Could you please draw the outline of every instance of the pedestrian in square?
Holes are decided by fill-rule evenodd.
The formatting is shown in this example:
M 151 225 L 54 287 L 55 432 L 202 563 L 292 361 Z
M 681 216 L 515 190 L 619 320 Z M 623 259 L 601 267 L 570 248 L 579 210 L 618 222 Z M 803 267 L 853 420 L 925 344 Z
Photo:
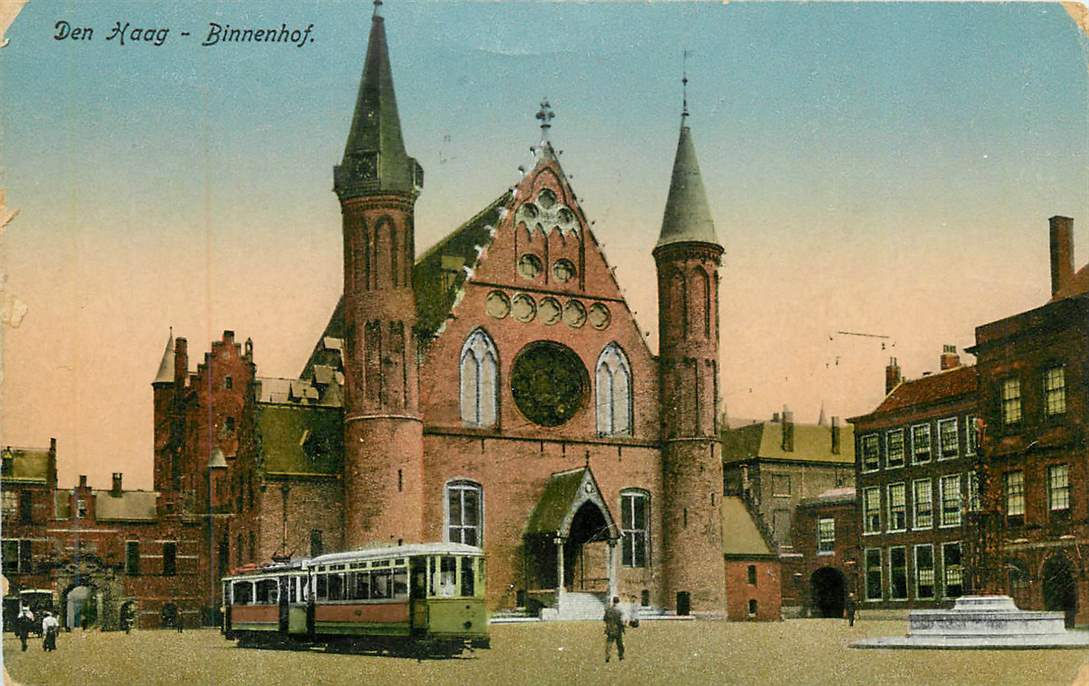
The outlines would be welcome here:
M 56 638 L 59 628 L 59 623 L 55 616 L 51 613 L 47 611 L 42 621 L 42 628 L 44 636 L 43 645 L 43 651 L 51 652 L 56 650 Z
M 29 607 L 22 605 L 15 624 L 16 634 L 20 641 L 21 645 L 21 650 L 25 652 L 28 646 L 27 641 L 34 622 L 34 617 Z
M 619 606 L 620 597 L 613 597 L 612 603 L 606 610 L 604 616 L 606 642 L 605 661 L 609 663 L 613 644 L 616 643 L 619 660 L 624 660 L 624 651 L 623 634 L 625 629 L 623 614 Z
M 854 592 L 849 592 L 847 598 L 845 608 L 849 626 L 853 626 L 856 616 L 857 608 L 857 604 Z

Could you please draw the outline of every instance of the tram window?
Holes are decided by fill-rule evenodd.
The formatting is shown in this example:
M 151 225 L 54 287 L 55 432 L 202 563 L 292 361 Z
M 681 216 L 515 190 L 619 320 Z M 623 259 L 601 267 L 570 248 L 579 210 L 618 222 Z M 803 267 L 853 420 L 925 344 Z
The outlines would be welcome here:
M 465 597 L 472 597 L 475 593 L 473 562 L 472 558 L 464 556 L 461 560 L 461 595 Z
M 457 595 L 457 583 L 456 574 L 457 570 L 456 563 L 456 558 L 451 556 L 442 556 L 440 564 L 440 590 L 439 594 L 444 597 L 451 597 Z
M 436 596 L 436 584 L 437 570 L 436 570 L 438 558 L 428 558 L 428 567 L 429 589 L 429 596 Z
M 256 584 L 255 602 L 258 604 L 275 604 L 278 600 L 278 588 L 276 579 L 261 579 Z
M 402 568 L 394 571 L 393 576 L 393 597 L 400 599 L 407 598 L 408 594 L 408 573 L 406 569 Z
M 391 597 L 391 572 L 388 570 L 376 571 L 371 573 L 371 599 L 385 599 Z
M 240 581 L 233 584 L 232 595 L 234 604 L 238 605 L 251 604 L 253 599 L 253 590 L 252 583 L 248 581 Z
M 340 574 L 330 574 L 328 577 L 328 600 L 344 600 L 344 591 L 343 576 Z
M 297 578 L 288 577 L 287 582 L 287 596 L 289 605 L 297 602 Z
M 316 576 L 317 584 L 316 594 L 318 600 L 328 600 L 328 576 L 324 574 Z
M 416 598 L 423 598 L 426 594 L 427 580 L 426 565 L 423 560 L 413 560 L 412 583 L 412 596 Z
M 355 579 L 353 598 L 365 600 L 370 598 L 370 574 L 367 572 L 358 572 L 354 575 Z

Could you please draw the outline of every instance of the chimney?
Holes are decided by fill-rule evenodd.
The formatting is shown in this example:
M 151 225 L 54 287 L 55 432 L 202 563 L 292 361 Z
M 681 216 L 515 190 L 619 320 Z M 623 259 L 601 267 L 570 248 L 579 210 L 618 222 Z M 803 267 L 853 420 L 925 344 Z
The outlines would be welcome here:
M 960 366 L 960 359 L 955 345 L 944 345 L 942 354 L 940 360 L 940 368 L 942 371 L 955 368 Z
M 1074 272 L 1073 225 L 1073 219 L 1061 216 L 1054 216 L 1049 219 L 1050 233 L 1051 292 L 1053 296 L 1069 286 Z
M 781 421 L 780 417 L 780 413 L 777 411 L 772 413 L 771 420 L 772 423 L 778 423 Z
M 79 475 L 79 489 L 85 489 L 88 487 L 87 480 L 87 475 Z
M 831 452 L 836 455 L 840 454 L 840 432 L 839 417 L 835 416 L 831 416 Z
M 175 338 L 175 358 L 174 377 L 176 386 L 183 387 L 188 376 L 188 366 L 187 339 L 183 337 Z
M 111 496 L 116 497 L 121 497 L 122 493 L 122 473 L 112 473 L 112 483 Z
M 784 404 L 782 416 L 782 442 L 781 446 L 783 451 L 791 453 L 794 449 L 794 431 L 793 412 Z
M 55 488 L 58 480 L 57 465 L 57 442 L 55 437 L 51 437 L 48 455 L 48 477 L 51 487 Z
M 887 396 L 902 380 L 901 370 L 896 357 L 890 357 L 890 361 L 886 368 L 885 379 L 885 392 Z

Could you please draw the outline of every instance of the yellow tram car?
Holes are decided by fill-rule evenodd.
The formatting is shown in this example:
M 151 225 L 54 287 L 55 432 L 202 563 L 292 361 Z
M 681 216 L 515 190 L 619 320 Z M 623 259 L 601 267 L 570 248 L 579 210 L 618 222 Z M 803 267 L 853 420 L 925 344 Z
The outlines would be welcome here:
M 465 649 L 490 647 L 485 596 L 485 558 L 482 549 L 457 542 L 407 545 L 334 553 L 287 563 L 275 563 L 223 579 L 224 618 L 223 633 L 229 639 L 238 638 L 240 646 L 306 647 L 320 644 L 330 648 L 387 650 L 391 652 L 456 654 Z

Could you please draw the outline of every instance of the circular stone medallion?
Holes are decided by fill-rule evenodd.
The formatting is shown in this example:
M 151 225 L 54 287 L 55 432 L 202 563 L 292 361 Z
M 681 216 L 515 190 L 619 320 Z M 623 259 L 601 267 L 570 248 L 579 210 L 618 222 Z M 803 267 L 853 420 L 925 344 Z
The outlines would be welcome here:
M 541 302 L 538 309 L 539 314 L 544 324 L 551 325 L 558 323 L 561 317 L 561 307 L 559 301 L 551 297 L 546 297 Z
M 511 305 L 509 298 L 501 291 L 496 290 L 490 292 L 486 298 L 485 309 L 487 314 L 492 317 L 498 319 L 503 319 L 510 313 Z
M 611 321 L 611 316 L 607 307 L 601 303 L 595 303 L 590 307 L 588 315 L 588 320 L 593 327 L 600 330 L 608 327 Z
M 533 320 L 536 314 L 536 305 L 533 299 L 524 293 L 520 293 L 515 295 L 512 301 L 512 310 L 514 318 L 522 322 L 529 322 Z
M 518 273 L 523 277 L 527 279 L 534 279 L 541 274 L 543 267 L 540 258 L 530 252 L 522 255 L 518 262 L 517 267 Z
M 579 301 L 571 300 L 565 303 L 563 310 L 563 320 L 569 326 L 577 329 L 584 325 L 587 315 L 585 307 Z
M 576 272 L 574 264 L 570 260 L 564 259 L 558 259 L 553 265 L 552 272 L 557 282 L 565 283 L 573 278 Z

